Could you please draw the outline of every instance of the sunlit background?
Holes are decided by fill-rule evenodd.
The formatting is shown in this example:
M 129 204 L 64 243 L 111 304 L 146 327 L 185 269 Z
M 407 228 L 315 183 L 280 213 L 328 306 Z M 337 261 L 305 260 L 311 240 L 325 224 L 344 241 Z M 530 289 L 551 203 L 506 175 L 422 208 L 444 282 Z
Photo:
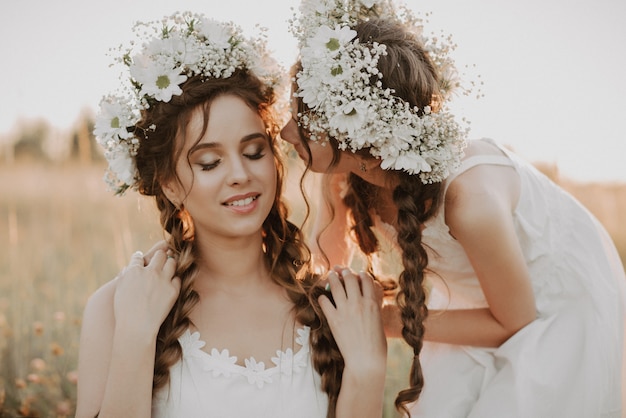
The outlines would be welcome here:
M 626 169 L 623 164 L 626 112 L 626 55 L 623 48 L 626 43 L 626 2 L 619 0 L 531 0 L 512 2 L 490 0 L 409 0 L 405 3 L 419 13 L 431 13 L 427 28 L 451 34 L 458 45 L 455 55 L 462 71 L 468 66 L 471 77 L 480 76 L 485 97 L 479 100 L 460 98 L 455 105 L 456 114 L 471 119 L 473 136 L 488 136 L 510 145 L 528 159 L 544 161 L 558 165 L 562 173 L 573 179 L 587 181 L 626 180 Z M 81 110 L 96 108 L 101 96 L 115 87 L 117 74 L 108 67 L 107 49 L 126 41 L 133 21 L 159 18 L 176 10 L 198 11 L 219 19 L 234 20 L 250 31 L 257 23 L 269 27 L 270 43 L 278 59 L 288 67 L 296 57 L 295 43 L 288 31 L 287 21 L 298 2 L 294 0 L 274 0 L 270 2 L 246 0 L 213 1 L 209 0 L 110 0 L 97 2 L 80 0 L 4 0 L 0 17 L 0 56 L 2 60 L 0 83 L 0 136 L 9 133 L 19 118 L 44 117 L 56 126 L 65 127 L 73 123 Z
M 117 72 L 109 68 L 108 49 L 127 41 L 134 21 L 158 19 L 177 10 L 193 10 L 223 20 L 234 20 L 251 33 L 257 23 L 269 28 L 269 41 L 277 59 L 287 68 L 295 60 L 297 52 L 287 24 L 296 0 L 175 0 L 0 0 L 0 223 L 0 416 L 72 417 L 75 408 L 77 353 L 82 313 L 88 296 L 122 268 L 136 249 L 146 250 L 163 236 L 152 202 L 131 192 L 120 198 L 108 192 L 102 179 L 105 163 L 94 146 L 89 127 L 101 96 L 117 87 Z M 457 46 L 454 56 L 466 79 L 484 83 L 477 89 L 484 97 L 458 97 L 451 106 L 456 115 L 470 119 L 473 137 L 489 136 L 511 147 L 538 166 L 586 205 L 608 230 L 626 262 L 626 170 L 624 166 L 626 109 L 626 53 L 626 2 L 622 0 L 530 0 L 511 2 L 492 0 L 409 0 L 407 4 L 415 11 L 428 16 L 427 32 L 451 34 Z M 402 346 L 394 341 L 390 349 L 384 418 L 398 417 L 391 403 L 398 390 L 406 385 L 408 357 L 403 357 Z M 294 221 L 304 216 L 297 187 L 286 187 Z M 290 169 L 287 181 L 296 186 L 299 178 Z

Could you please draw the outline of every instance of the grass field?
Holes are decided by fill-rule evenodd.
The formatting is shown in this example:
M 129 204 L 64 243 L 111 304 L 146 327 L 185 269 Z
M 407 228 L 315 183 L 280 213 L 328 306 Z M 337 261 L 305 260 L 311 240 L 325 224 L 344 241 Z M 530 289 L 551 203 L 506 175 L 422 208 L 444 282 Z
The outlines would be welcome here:
M 25 164 L 0 167 L 0 418 L 21 416 L 36 417 L 68 417 L 74 415 L 76 387 L 77 351 L 82 311 L 88 296 L 99 286 L 113 277 L 127 262 L 132 252 L 138 249 L 145 250 L 162 237 L 152 203 L 131 193 L 124 197 L 116 197 L 107 191 L 102 180 L 103 166 L 74 166 L 52 167 Z M 626 253 L 626 226 L 619 217 L 626 213 L 626 186 L 565 184 L 569 189 L 600 218 L 614 238 L 624 261 Z M 401 383 L 402 376 L 392 376 L 396 385 Z M 401 347 L 391 346 L 390 350 L 401 350 Z M 393 416 L 390 407 L 387 416 Z

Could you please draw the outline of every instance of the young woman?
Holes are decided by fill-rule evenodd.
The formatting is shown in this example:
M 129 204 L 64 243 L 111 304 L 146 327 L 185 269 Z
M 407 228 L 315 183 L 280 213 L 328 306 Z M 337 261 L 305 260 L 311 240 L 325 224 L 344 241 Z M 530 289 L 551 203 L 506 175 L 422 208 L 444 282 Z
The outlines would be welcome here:
M 387 246 L 401 263 L 397 309 L 387 308 L 386 329 L 388 336 L 403 336 L 415 353 L 409 388 L 399 393 L 395 404 L 412 417 L 621 417 L 621 377 L 624 321 L 624 271 L 612 241 L 596 219 L 572 197 L 515 155 L 489 140 L 465 142 L 464 133 L 445 109 L 446 89 L 451 84 L 440 77 L 451 73 L 449 63 L 439 55 L 445 49 L 427 48 L 409 20 L 401 21 L 383 1 L 326 2 L 305 0 L 295 26 L 301 49 L 300 62 L 295 66 L 293 116 L 280 135 L 294 146 L 311 171 L 325 173 L 327 206 L 322 205 L 316 224 L 316 244 L 331 264 L 349 265 L 353 241 L 368 258 L 376 256 Z
M 328 277 L 331 293 L 326 293 L 308 269 L 308 253 L 298 229 L 287 220 L 287 210 L 281 198 L 283 169 L 275 139 L 278 129 L 272 107 L 275 99 L 276 75 L 267 64 L 262 41 L 244 38 L 237 27 L 186 13 L 137 28 L 149 38 L 135 44 L 144 48 L 137 54 L 126 54 L 122 61 L 131 68 L 131 95 L 125 98 L 106 97 L 96 130 L 110 163 L 109 181 L 120 193 L 131 187 L 155 199 L 168 244 L 155 247 L 148 258 L 137 252 L 120 276 L 100 288 L 89 300 L 85 310 L 80 350 L 77 417 L 314 417 L 381 417 L 386 351 L 378 300 L 371 277 L 333 271 Z

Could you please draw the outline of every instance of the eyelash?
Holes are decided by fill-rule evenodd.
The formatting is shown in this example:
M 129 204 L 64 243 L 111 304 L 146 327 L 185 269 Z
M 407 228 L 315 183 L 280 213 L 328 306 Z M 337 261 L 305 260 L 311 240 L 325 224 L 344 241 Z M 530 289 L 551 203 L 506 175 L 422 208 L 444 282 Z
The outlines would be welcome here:
M 253 154 L 243 154 L 245 157 L 251 160 L 258 160 L 262 158 L 266 155 L 263 149 L 262 149 L 257 152 Z M 222 159 L 219 159 L 214 162 L 209 164 L 200 164 L 202 171 L 209 171 L 215 168 L 220 164 L 221 160 Z

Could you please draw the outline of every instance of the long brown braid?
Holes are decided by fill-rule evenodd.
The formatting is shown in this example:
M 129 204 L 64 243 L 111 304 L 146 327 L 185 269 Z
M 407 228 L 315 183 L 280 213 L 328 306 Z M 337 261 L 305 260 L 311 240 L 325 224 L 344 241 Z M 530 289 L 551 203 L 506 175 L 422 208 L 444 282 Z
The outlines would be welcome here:
M 422 348 L 424 336 L 424 322 L 428 313 L 424 283 L 425 272 L 428 265 L 428 257 L 422 241 L 422 225 L 436 213 L 442 199 L 442 183 L 424 185 L 418 176 L 413 176 L 403 172 L 389 172 L 396 185 L 393 189 L 392 198 L 397 210 L 396 222 L 397 240 L 402 252 L 403 270 L 398 279 L 400 289 L 397 299 L 403 325 L 402 336 L 413 349 L 414 357 L 410 373 L 409 388 L 400 391 L 395 402 L 397 408 L 408 414 L 408 404 L 417 400 L 422 390 L 424 382 L 419 356 Z M 434 111 L 438 110 L 439 98 L 438 77 L 434 66 L 419 40 L 400 23 L 382 18 L 373 18 L 359 24 L 355 29 L 361 43 L 375 42 L 386 45 L 387 54 L 379 58 L 378 69 L 383 74 L 382 85 L 394 90 L 394 94 L 420 110 L 429 105 Z M 367 182 L 355 174 L 349 174 L 348 179 L 348 188 L 343 200 L 349 210 L 352 222 L 351 230 L 360 249 L 368 258 L 379 249 L 378 240 L 372 229 L 374 214 L 380 201 L 381 188 Z M 334 162 L 339 160 L 338 144 L 333 138 L 329 138 L 334 154 Z M 373 158 L 364 150 L 359 150 L 360 158 Z M 310 112 L 308 108 L 300 100 L 299 109 L 303 112 Z M 307 145 L 303 136 L 303 145 Z
M 428 314 L 424 284 L 425 271 L 428 265 L 428 257 L 422 241 L 422 230 L 424 223 L 436 213 L 442 198 L 442 183 L 424 185 L 418 176 L 412 176 L 404 172 L 395 172 L 398 184 L 393 191 L 393 200 L 397 210 L 396 226 L 397 232 L 397 240 L 402 252 L 403 271 L 399 277 L 400 291 L 397 298 L 403 325 L 402 334 L 405 341 L 412 347 L 414 354 L 413 362 L 410 373 L 409 388 L 401 391 L 395 401 L 396 407 L 408 414 L 406 405 L 417 400 L 422 390 L 424 382 L 419 356 L 422 348 L 424 335 L 424 321 Z M 377 42 L 386 45 L 387 54 L 379 59 L 378 68 L 383 75 L 383 85 L 394 90 L 394 94 L 403 99 L 412 106 L 422 109 L 426 106 L 434 106 L 438 101 L 438 78 L 435 68 L 423 47 L 414 35 L 409 32 L 399 23 L 382 19 L 373 19 L 359 25 L 356 29 L 361 42 Z M 363 219 L 370 219 L 364 214 L 376 208 L 374 202 L 363 202 L 364 206 L 371 210 L 367 211 L 358 208 L 359 195 L 355 193 L 348 193 L 346 203 L 351 209 L 355 225 L 361 225 Z M 361 233 L 358 228 L 354 230 L 357 236 Z

